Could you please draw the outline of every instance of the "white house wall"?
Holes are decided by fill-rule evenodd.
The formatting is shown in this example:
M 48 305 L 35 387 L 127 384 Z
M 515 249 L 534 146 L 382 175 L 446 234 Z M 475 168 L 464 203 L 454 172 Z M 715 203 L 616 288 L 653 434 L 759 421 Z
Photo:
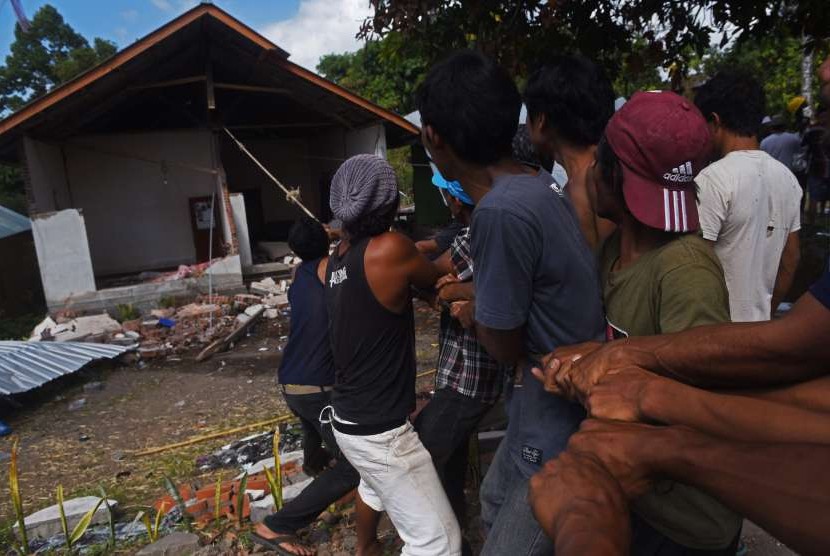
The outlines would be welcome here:
M 36 215 L 32 219 L 32 231 L 37 254 L 44 292 L 47 303 L 50 307 L 63 304 L 69 299 L 94 292 L 96 288 L 83 213 L 75 209 L 68 209 L 61 211 Z
M 73 206 L 67 181 L 64 165 L 63 154 L 59 145 L 42 142 L 26 137 L 23 141 L 30 185 L 35 202 L 35 208 L 37 212 L 51 212 L 66 209 Z
M 127 273 L 197 262 L 191 222 L 189 198 L 211 195 L 217 188 L 216 175 L 191 168 L 212 169 L 211 136 L 207 130 L 78 137 L 65 146 L 69 182 L 75 207 L 81 208 L 85 217 L 92 262 L 96 275 Z M 217 195 L 217 206 L 221 206 L 221 198 Z M 221 233 L 222 228 L 217 224 L 216 232 Z M 176 163 L 192 166 L 184 167 Z

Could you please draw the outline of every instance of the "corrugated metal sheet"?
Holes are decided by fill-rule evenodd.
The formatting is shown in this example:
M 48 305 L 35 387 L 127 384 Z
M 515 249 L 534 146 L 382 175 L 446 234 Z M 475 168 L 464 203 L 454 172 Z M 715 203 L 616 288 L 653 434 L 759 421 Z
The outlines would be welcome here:
M 123 346 L 78 342 L 42 342 L 0 341 L 0 394 L 10 395 L 24 392 L 42 385 L 52 380 L 77 371 L 92 361 L 100 359 L 112 359 L 133 348 Z
M 28 218 L 2 206 L 0 206 L 0 239 L 26 231 L 31 229 L 31 224 Z

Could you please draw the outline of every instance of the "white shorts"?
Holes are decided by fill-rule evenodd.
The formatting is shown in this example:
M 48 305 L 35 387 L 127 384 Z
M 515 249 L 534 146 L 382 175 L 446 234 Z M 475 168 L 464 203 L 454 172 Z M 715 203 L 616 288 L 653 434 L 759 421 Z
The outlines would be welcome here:
M 344 434 L 334 429 L 334 436 L 341 451 L 359 473 L 361 478 L 358 489 L 361 499 L 376 511 L 386 511 L 404 544 L 401 556 L 427 556 L 448 555 L 453 556 L 461 554 L 461 533 L 455 516 L 441 484 L 430 455 L 424 447 L 411 424 L 407 422 L 402 426 L 379 434 L 362 436 Z

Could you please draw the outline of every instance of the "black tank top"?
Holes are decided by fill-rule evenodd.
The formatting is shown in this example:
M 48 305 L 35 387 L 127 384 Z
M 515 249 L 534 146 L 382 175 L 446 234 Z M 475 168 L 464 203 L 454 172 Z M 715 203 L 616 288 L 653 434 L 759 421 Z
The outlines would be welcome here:
M 339 418 L 361 425 L 378 425 L 404 420 L 415 407 L 415 377 L 416 371 L 413 309 L 411 300 L 402 314 L 392 312 L 380 303 L 370 289 L 364 270 L 364 254 L 371 238 L 365 238 L 352 245 L 344 255 L 338 256 L 337 251 L 330 257 L 326 273 L 326 296 L 330 321 L 330 336 L 335 366 L 335 384 L 331 403 Z

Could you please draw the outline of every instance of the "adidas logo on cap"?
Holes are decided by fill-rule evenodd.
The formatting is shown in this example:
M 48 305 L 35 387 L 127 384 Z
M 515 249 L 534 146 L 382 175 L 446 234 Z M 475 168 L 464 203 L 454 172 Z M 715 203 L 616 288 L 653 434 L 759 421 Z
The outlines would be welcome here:
M 689 182 L 693 180 L 693 174 L 691 162 L 687 160 L 687 162 L 677 167 L 675 167 L 669 172 L 663 174 L 664 179 L 675 182 Z

